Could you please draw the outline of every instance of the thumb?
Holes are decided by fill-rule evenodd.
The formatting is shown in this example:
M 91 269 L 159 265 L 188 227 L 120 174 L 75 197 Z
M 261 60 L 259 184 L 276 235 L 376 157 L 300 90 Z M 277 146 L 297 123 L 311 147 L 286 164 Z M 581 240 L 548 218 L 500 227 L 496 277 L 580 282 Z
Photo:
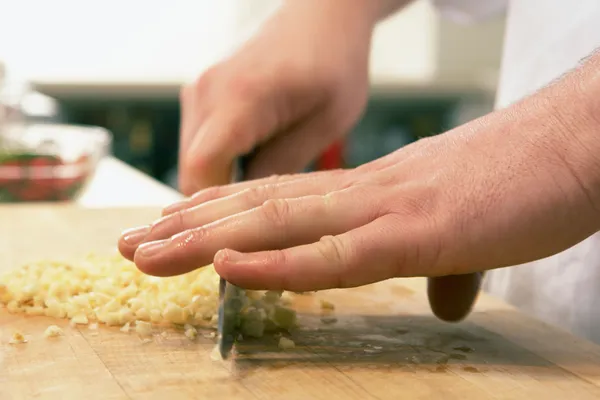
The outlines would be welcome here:
M 212 113 L 201 125 L 190 144 L 189 148 L 180 150 L 183 156 L 182 165 L 182 192 L 189 194 L 208 187 L 230 183 L 232 172 L 232 166 L 235 158 L 252 150 L 256 145 L 274 132 L 276 128 L 276 118 L 267 111 L 260 112 L 256 106 L 247 105 L 243 107 Z

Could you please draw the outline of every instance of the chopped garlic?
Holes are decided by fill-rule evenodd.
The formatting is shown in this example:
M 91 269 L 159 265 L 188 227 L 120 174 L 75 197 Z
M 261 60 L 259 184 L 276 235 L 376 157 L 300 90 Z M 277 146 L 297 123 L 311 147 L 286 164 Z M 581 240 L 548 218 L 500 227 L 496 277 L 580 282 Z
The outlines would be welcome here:
M 263 321 L 264 320 L 263 315 L 265 315 L 259 311 L 262 311 L 252 307 L 244 313 L 244 317 L 240 324 L 241 332 L 246 336 L 259 338 L 263 336 L 265 329 L 265 325 Z
M 62 329 L 56 325 L 51 325 L 44 331 L 44 336 L 47 338 L 60 336 L 64 334 Z
M 89 321 L 86 315 L 82 314 L 78 314 L 72 317 L 71 321 L 74 324 L 88 325 Z
M 294 310 L 284 307 L 279 306 L 275 306 L 272 311 L 270 318 L 275 324 L 281 328 L 285 329 L 289 329 L 296 325 L 296 313 Z
M 223 359 L 219 350 L 218 346 L 215 346 L 211 352 L 210 355 L 211 360 L 216 361 L 223 361 Z
M 326 300 L 321 299 L 320 301 L 320 305 L 321 309 L 326 310 L 333 310 L 335 309 L 335 305 L 332 303 Z
M 129 333 L 130 329 L 130 322 L 128 322 L 120 328 L 120 331 L 125 333 Z
M 293 300 L 291 292 L 283 292 L 280 298 L 280 300 L 279 302 L 283 305 L 287 306 L 292 305 L 293 301 Z
M 292 340 L 283 336 L 279 339 L 278 347 L 283 350 L 291 349 L 295 348 L 295 342 Z
M 193 329 L 195 330 L 195 327 L 193 325 L 189 324 L 184 324 L 183 328 L 184 330 Z
M 142 320 L 146 321 L 150 320 L 150 314 L 148 310 L 146 308 L 142 307 L 135 312 L 135 316 L 140 320 Z
M 183 308 L 173 303 L 169 303 L 163 312 L 163 316 L 166 320 L 176 324 L 182 324 L 186 323 L 187 319 L 189 316 L 188 312 Z
M 150 311 L 150 318 L 151 322 L 157 323 L 161 322 L 162 318 L 161 311 L 157 309 L 154 309 Z
M 273 304 L 277 303 L 279 299 L 280 299 L 282 295 L 282 291 L 268 291 L 264 294 L 263 298 L 265 302 Z
M 12 337 L 9 341 L 9 344 L 16 344 L 27 343 L 27 341 L 24 336 L 21 332 L 17 332 L 13 333 Z
M 142 335 L 152 334 L 152 324 L 192 324 L 206 328 L 214 328 L 218 325 L 219 277 L 212 265 L 178 276 L 163 278 L 152 277 L 141 272 L 134 264 L 119 255 L 112 257 L 99 258 L 91 256 L 79 264 L 69 265 L 58 262 L 42 262 L 26 265 L 19 269 L 12 270 L 0 277 L 0 307 L 4 307 L 12 314 L 44 315 L 53 318 L 70 318 L 72 325 L 89 324 L 89 329 L 95 331 L 99 323 L 121 327 L 136 321 L 135 330 Z M 290 303 L 288 292 L 247 290 L 243 299 L 244 309 L 240 317 L 239 326 L 246 336 L 261 336 L 266 332 L 290 328 L 295 325 L 296 315 L 294 311 L 282 306 Z M 214 339 L 214 332 L 206 337 Z
M 152 327 L 151 323 L 143 321 L 138 320 L 137 322 L 136 320 L 136 331 L 139 335 L 144 336 L 148 336 L 152 335 Z
M 185 333 L 184 331 L 185 336 L 189 338 L 190 340 L 194 340 L 197 336 L 197 331 L 193 326 L 187 325 L 186 324 Z
M 131 310 L 126 307 L 124 307 L 120 309 L 118 313 L 119 317 L 119 322 L 122 324 L 128 323 L 134 320 L 134 314 Z

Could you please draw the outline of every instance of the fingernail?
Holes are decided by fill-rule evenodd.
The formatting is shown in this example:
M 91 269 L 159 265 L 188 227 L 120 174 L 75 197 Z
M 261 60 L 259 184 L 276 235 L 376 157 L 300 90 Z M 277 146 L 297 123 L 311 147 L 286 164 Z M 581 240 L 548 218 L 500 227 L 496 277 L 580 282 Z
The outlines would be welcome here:
M 244 254 L 233 250 L 225 249 L 218 252 L 215 256 L 215 262 L 219 262 L 232 264 L 243 261 L 245 257 Z
M 151 227 L 147 226 L 141 226 L 143 227 L 132 228 L 134 229 L 127 230 L 122 234 L 124 242 L 129 245 L 133 246 L 137 245 L 142 242 L 149 232 Z
M 182 209 L 185 209 L 188 205 L 189 201 L 187 199 L 185 200 L 179 201 L 168 206 L 163 209 L 163 215 L 166 215 L 171 214 Z
M 170 241 L 169 239 L 163 240 L 155 241 L 143 244 L 139 247 L 137 251 L 140 252 L 141 256 L 146 257 L 152 257 L 159 253 Z

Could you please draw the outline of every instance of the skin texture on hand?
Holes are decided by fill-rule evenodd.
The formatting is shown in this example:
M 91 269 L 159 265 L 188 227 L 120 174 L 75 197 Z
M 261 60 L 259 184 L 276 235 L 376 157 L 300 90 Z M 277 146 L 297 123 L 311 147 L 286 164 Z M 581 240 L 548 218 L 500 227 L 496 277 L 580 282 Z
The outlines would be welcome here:
M 385 157 L 355 169 L 272 177 L 207 189 L 166 210 L 164 217 L 150 226 L 124 233 L 119 250 L 145 273 L 160 276 L 181 274 L 212 262 L 220 276 L 244 288 L 305 291 L 358 286 L 394 277 L 420 276 L 435 277 L 478 272 L 522 263 L 552 255 L 574 245 L 599 230 L 600 174 L 597 105 L 599 59 L 595 58 L 580 70 L 521 102 L 438 136 L 421 140 Z

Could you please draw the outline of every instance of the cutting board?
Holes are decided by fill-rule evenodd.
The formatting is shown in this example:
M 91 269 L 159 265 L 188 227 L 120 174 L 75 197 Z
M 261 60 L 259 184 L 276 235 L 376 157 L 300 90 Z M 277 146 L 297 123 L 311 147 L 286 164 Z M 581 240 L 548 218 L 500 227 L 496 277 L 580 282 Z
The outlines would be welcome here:
M 472 314 L 463 322 L 454 324 L 438 321 L 429 311 L 423 279 L 396 279 L 351 290 L 334 290 L 293 297 L 300 316 L 301 328 L 291 334 L 297 345 L 293 350 L 279 351 L 273 338 L 244 342 L 234 360 L 223 362 L 212 361 L 210 355 L 216 340 L 200 336 L 193 342 L 174 329 L 146 344 L 134 334 L 125 334 L 114 328 L 101 327 L 96 336 L 86 327 L 73 328 L 63 321 L 57 323 L 65 329 L 65 337 L 45 339 L 42 333 L 48 325 L 57 322 L 48 318 L 15 316 L 0 310 L 0 400 L 41 399 L 208 399 L 468 399 L 600 399 L 600 347 L 529 318 L 501 301 L 482 293 Z M 121 229 L 152 221 L 160 212 L 156 209 L 83 209 L 70 206 L 0 206 L 0 272 L 25 262 L 49 257 L 66 260 L 93 252 L 112 252 Z M 336 305 L 336 322 L 324 323 L 321 319 L 318 299 L 327 299 Z M 27 344 L 11 345 L 6 341 L 15 329 L 21 329 L 30 339 Z

